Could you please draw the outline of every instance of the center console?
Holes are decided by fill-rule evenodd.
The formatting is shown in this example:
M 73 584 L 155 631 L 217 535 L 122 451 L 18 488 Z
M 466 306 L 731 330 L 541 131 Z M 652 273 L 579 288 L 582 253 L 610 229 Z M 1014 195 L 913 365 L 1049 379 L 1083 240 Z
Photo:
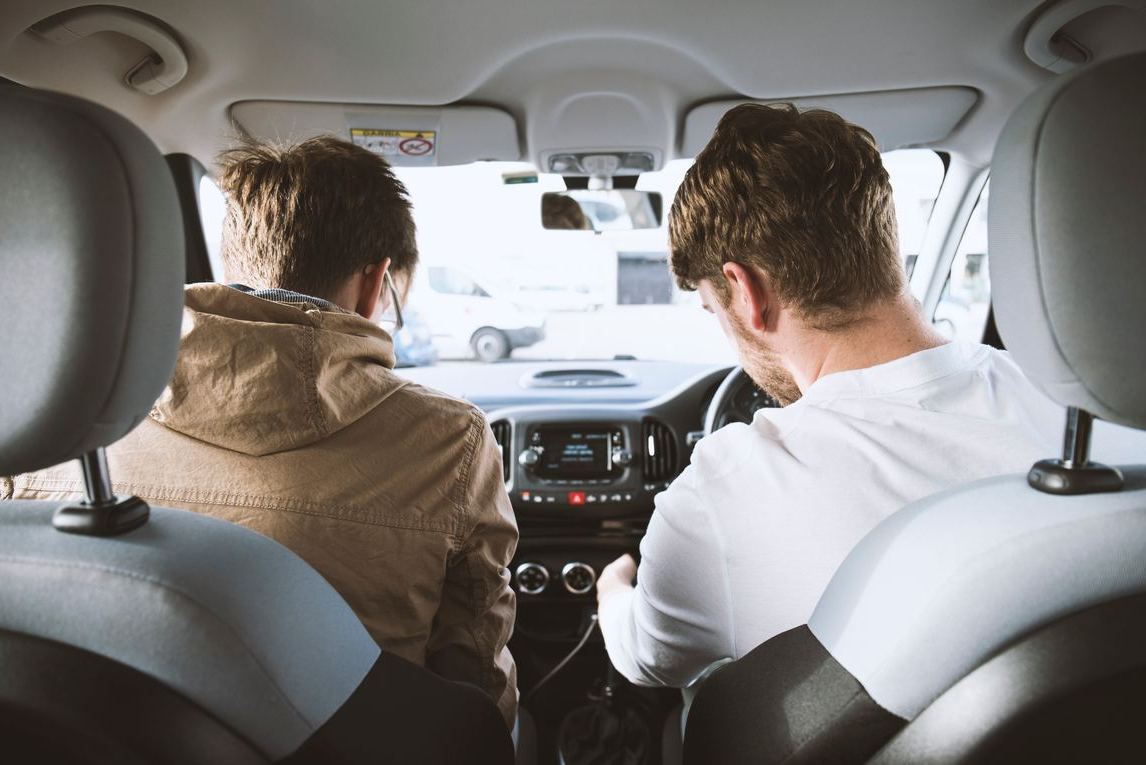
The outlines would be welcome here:
M 522 698 L 552 752 L 565 722 L 578 710 L 607 698 L 607 708 L 637 713 L 656 731 L 670 708 L 680 703 L 678 692 L 631 687 L 610 666 L 599 629 L 594 628 L 597 579 L 603 568 L 623 554 L 637 554 L 655 506 L 655 496 L 667 488 L 688 464 L 711 398 L 729 370 L 713 369 L 688 380 L 663 396 L 634 403 L 585 403 L 594 391 L 579 390 L 574 402 L 516 405 L 488 411 L 487 417 L 501 452 L 504 477 L 520 531 L 520 539 L 508 572 L 517 597 L 517 612 L 510 648 L 516 661 Z

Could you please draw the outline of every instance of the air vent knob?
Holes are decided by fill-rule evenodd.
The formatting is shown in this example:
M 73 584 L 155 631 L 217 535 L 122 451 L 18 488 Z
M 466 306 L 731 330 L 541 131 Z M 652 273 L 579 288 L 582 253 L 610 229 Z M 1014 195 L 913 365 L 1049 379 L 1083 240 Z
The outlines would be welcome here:
M 529 595 L 539 594 L 545 590 L 549 581 L 549 574 L 547 569 L 539 563 L 533 562 L 526 562 L 518 566 L 515 572 L 515 576 L 519 591 L 524 594 Z
M 567 591 L 573 594 L 580 595 L 585 594 L 591 591 L 596 581 L 596 573 L 592 567 L 582 562 L 569 562 L 562 569 L 562 580 Z

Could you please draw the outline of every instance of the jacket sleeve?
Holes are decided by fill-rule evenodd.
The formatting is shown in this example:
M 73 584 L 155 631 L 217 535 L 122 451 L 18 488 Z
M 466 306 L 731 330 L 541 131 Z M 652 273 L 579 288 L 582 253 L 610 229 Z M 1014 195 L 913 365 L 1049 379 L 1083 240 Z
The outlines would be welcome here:
M 508 725 L 513 727 L 517 706 L 516 667 L 507 645 L 511 635 L 516 611 L 515 594 L 510 586 L 509 565 L 518 542 L 518 528 L 503 481 L 500 451 L 483 416 L 475 410 L 460 468 L 462 519 L 453 552 L 448 562 L 442 597 L 427 650 L 427 666 L 442 676 L 475 684 L 487 692 L 496 702 Z
M 635 685 L 685 687 L 697 680 L 711 664 L 733 656 L 731 604 L 722 544 L 708 506 L 698 485 L 695 466 L 690 467 L 665 491 L 656 497 L 656 508 L 640 546 L 641 556 L 635 589 L 608 597 L 599 608 L 599 621 L 607 652 L 614 667 Z

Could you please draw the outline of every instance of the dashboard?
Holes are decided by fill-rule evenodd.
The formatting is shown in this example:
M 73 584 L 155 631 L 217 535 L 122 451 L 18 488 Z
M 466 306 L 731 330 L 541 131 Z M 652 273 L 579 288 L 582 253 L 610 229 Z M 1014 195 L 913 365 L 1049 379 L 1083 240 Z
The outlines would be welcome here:
M 402 368 L 395 371 L 407 379 L 470 401 L 488 413 L 500 408 L 523 405 L 618 404 L 639 404 L 657 399 L 699 376 L 720 369 L 728 370 L 728 365 L 623 359 L 604 360 L 546 361 L 523 361 L 509 360 L 486 364 L 468 362 L 444 363 L 432 366 Z
M 725 365 L 618 360 L 597 362 L 523 362 L 485 365 L 463 364 L 401 370 L 408 379 L 464 397 L 484 409 L 502 456 L 503 475 L 522 535 L 511 569 L 513 585 L 519 596 L 518 639 L 563 640 L 575 636 L 594 605 L 596 576 L 605 565 L 625 552 L 636 553 L 654 508 L 654 499 L 688 466 L 694 447 L 706 432 L 733 421 L 749 421 L 757 408 L 773 404 L 738 371 Z

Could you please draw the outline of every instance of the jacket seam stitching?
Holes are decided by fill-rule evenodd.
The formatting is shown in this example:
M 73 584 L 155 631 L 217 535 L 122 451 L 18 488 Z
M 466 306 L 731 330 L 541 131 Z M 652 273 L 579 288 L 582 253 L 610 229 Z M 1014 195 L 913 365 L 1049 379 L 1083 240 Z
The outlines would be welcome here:
M 454 535 L 460 539 L 466 535 L 464 527 L 469 508 L 466 501 L 469 494 L 473 463 L 483 421 L 476 411 L 471 410 L 471 424 L 468 430 L 465 454 L 462 464 L 458 484 L 459 496 L 452 500 L 459 512 Z
M 448 524 L 434 525 L 400 520 L 365 518 L 356 516 L 367 513 L 365 509 L 352 506 L 308 503 L 298 500 L 287 500 L 257 495 L 247 495 L 197 490 L 182 490 L 146 484 L 114 482 L 117 493 L 140 495 L 153 502 L 172 500 L 224 507 L 242 507 L 294 513 L 321 518 L 332 518 L 365 525 L 421 531 L 431 531 L 454 535 Z M 80 488 L 78 481 L 66 479 L 39 478 L 28 482 L 26 489 L 32 491 L 62 491 L 79 494 Z
M 314 340 L 315 328 L 310 324 L 301 326 L 302 331 L 297 335 L 296 346 L 303 378 L 302 383 L 306 399 L 306 410 L 308 423 L 318 437 L 323 437 L 324 431 L 318 405 L 317 376 L 315 361 L 315 344 Z
M 308 330 L 309 347 L 310 379 L 312 383 L 314 415 L 319 432 L 324 437 L 329 433 L 327 420 L 319 401 L 318 376 L 318 370 L 320 365 L 319 356 L 318 327 L 313 325 Z
M 493 653 L 491 644 L 487 652 L 472 619 L 467 622 L 466 629 L 470 635 L 476 649 L 480 668 L 479 672 L 483 680 L 484 687 L 492 691 L 497 681 L 496 674 L 492 666 L 486 662 L 484 657 L 489 655 L 495 663 L 497 656 Z M 478 591 L 482 584 L 478 578 L 474 577 L 470 558 L 466 555 L 464 562 L 467 577 L 471 583 L 470 588 L 470 602 L 481 606 L 481 611 L 474 614 L 479 618 L 490 609 L 484 598 L 476 597 L 480 594 Z M 500 698 L 496 698 L 494 702 L 500 702 Z

